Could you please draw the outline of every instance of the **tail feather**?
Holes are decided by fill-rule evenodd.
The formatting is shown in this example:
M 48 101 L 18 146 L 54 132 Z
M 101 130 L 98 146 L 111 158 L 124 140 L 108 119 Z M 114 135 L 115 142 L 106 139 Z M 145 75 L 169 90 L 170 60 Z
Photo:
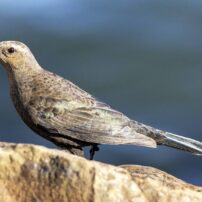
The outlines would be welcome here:
M 161 139 L 158 143 L 171 147 L 186 151 L 192 153 L 196 155 L 202 155 L 202 142 L 197 141 L 190 138 L 185 137 L 181 136 L 166 132 L 165 132 L 162 134 L 163 138 L 161 136 L 160 140 Z
M 150 126 L 140 123 L 136 121 L 131 121 L 131 124 L 135 131 L 141 134 L 143 134 L 155 140 L 158 145 L 163 145 L 186 151 L 196 155 L 202 155 L 202 142 L 189 138 L 181 136 L 171 133 L 157 129 L 154 128 Z

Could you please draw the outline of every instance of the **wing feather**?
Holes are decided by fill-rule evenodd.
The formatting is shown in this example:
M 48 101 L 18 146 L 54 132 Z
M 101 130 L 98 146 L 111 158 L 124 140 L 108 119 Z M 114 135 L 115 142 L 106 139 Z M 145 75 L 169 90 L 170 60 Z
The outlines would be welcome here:
M 144 146 L 152 147 L 156 147 L 156 142 L 152 139 L 142 134 L 136 132 L 132 126 L 131 128 L 131 123 L 130 119 L 121 113 L 112 109 L 107 105 L 94 99 L 92 103 L 92 97 L 89 97 L 90 100 L 87 100 L 83 102 L 79 102 L 78 100 L 74 100 L 68 101 L 64 99 L 59 99 L 47 97 L 39 96 L 36 97 L 32 98 L 27 106 L 28 111 L 33 120 L 36 125 L 39 125 L 45 128 L 51 133 L 51 131 L 56 131 L 64 136 L 68 136 L 75 139 L 86 142 L 102 144 L 134 144 Z

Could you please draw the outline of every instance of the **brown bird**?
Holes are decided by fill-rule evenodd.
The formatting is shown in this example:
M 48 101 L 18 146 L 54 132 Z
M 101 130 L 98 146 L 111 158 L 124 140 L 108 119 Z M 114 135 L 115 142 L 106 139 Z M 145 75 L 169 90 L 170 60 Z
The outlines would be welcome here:
M 34 131 L 43 137 L 49 140 L 58 146 L 67 150 L 74 154 L 83 156 L 83 146 L 92 146 L 91 151 L 91 159 L 93 158 L 94 152 L 98 149 L 97 145 L 102 144 L 131 144 L 149 147 L 156 147 L 157 144 L 176 148 L 202 156 L 202 143 L 198 141 L 156 129 L 138 122 L 132 120 L 120 112 L 116 111 L 106 104 L 99 101 L 89 94 L 71 82 L 57 75 L 43 69 L 38 63 L 28 47 L 23 43 L 15 41 L 4 41 L 0 43 L 0 61 L 7 71 L 10 87 L 10 92 L 12 100 L 17 111 L 25 123 Z

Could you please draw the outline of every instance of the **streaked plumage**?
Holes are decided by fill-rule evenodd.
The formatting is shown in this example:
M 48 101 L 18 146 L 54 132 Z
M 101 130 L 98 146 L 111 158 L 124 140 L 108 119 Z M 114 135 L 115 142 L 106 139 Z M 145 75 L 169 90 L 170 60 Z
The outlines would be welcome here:
M 37 133 L 53 142 L 59 146 L 69 150 L 73 153 L 82 155 L 82 147 L 87 145 L 108 144 L 131 144 L 152 147 L 156 147 L 156 144 L 162 144 L 184 150 L 196 154 L 202 154 L 202 143 L 191 139 L 179 136 L 150 127 L 132 120 L 123 114 L 111 108 L 107 105 L 97 100 L 89 94 L 78 87 L 69 81 L 59 76 L 45 70 L 38 64 L 28 47 L 20 42 L 10 41 L 0 42 L 0 60 L 7 71 L 9 79 L 11 96 L 14 104 L 18 112 L 26 124 Z

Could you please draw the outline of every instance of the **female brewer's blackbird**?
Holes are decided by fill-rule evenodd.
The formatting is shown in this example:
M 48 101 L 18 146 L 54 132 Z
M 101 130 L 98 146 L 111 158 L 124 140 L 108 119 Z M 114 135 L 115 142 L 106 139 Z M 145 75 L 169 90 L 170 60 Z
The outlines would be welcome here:
M 130 119 L 123 114 L 111 108 L 107 105 L 97 100 L 92 96 L 69 81 L 57 75 L 45 70 L 40 66 L 27 46 L 20 42 L 12 41 L 4 41 L 0 43 L 0 61 L 5 68 L 7 72 L 9 80 L 11 97 L 17 111 L 25 123 L 34 131 L 43 137 L 74 154 L 83 155 L 83 146 L 92 146 L 91 151 L 91 159 L 93 158 L 94 152 L 98 149 L 97 145 L 102 144 L 131 144 L 152 147 L 156 147 L 156 144 L 161 145 L 165 145 L 190 152 L 194 154 L 202 155 L 202 143 L 195 140 L 159 130 Z

